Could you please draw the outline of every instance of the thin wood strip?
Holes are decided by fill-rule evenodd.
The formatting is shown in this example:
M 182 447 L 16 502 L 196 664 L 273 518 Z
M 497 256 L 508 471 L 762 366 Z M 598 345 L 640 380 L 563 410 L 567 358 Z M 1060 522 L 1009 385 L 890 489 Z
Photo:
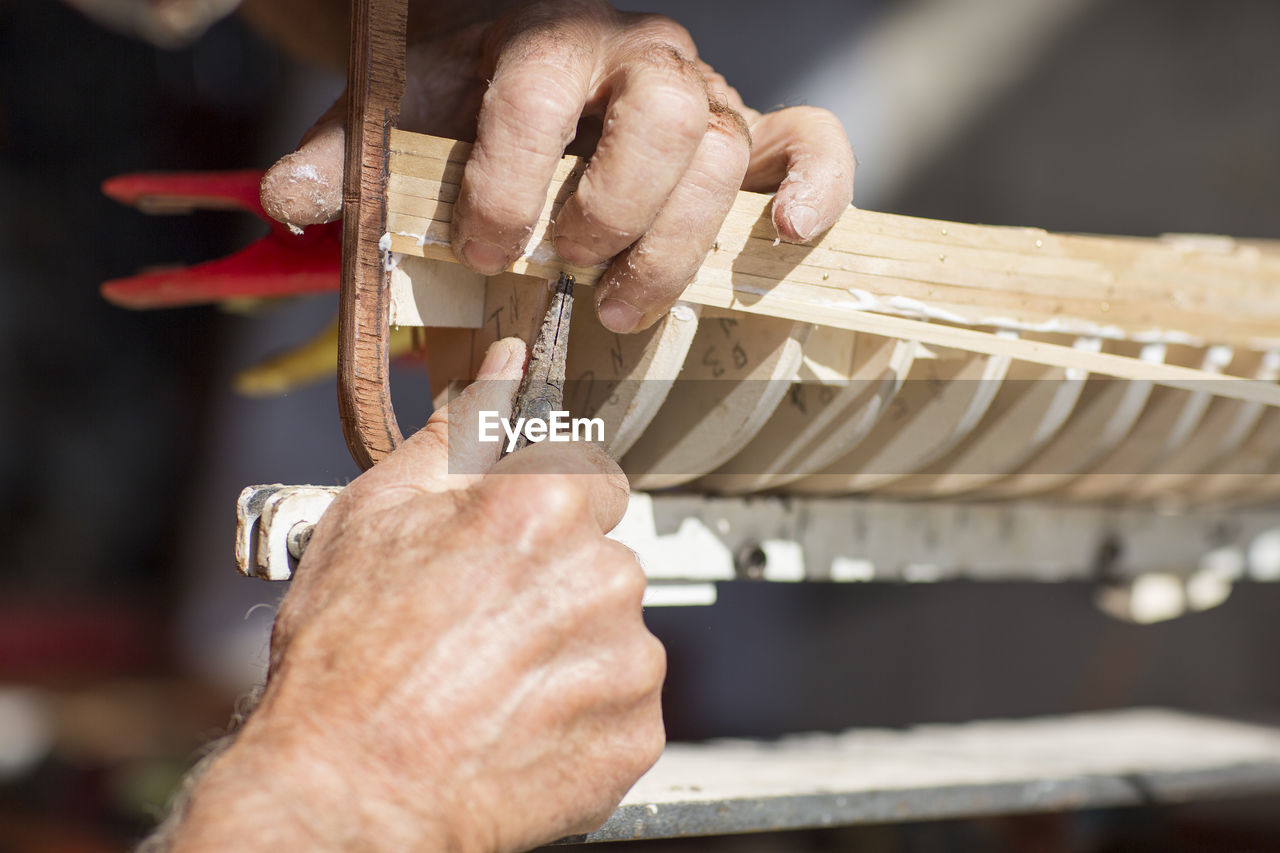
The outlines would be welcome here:
M 1220 272 L 1234 262 L 1267 264 L 1268 276 L 1280 272 L 1280 242 L 1254 239 L 1240 240 L 1212 235 L 1169 235 L 1161 239 L 1053 233 L 1032 227 L 976 225 L 852 209 L 836 225 L 833 234 L 846 230 L 852 237 L 873 240 L 889 238 L 926 242 L 950 252 L 962 247 L 1064 258 L 1083 257 L 1099 263 L 1131 262 L 1136 256 L 1153 250 L 1163 256 L 1178 255 L 1179 265 L 1204 263 Z M 392 132 L 392 155 L 403 155 L 402 163 L 437 160 L 462 166 L 471 150 L 470 144 L 397 130 Z M 584 157 L 564 157 L 553 184 L 586 164 Z M 766 205 L 769 197 L 743 192 L 738 203 Z M 423 176 L 435 175 L 438 168 L 424 164 Z M 876 248 L 870 254 L 881 255 L 880 243 L 872 243 Z
M 1264 297 L 1280 274 L 1280 249 L 1259 248 L 1258 240 L 1238 245 L 1229 238 L 1176 235 L 1160 239 L 1051 234 L 1040 229 L 997 226 L 977 226 L 850 209 L 818 245 L 879 258 L 927 258 L 942 255 L 960 260 L 967 249 L 979 250 L 979 256 L 996 260 L 992 270 L 1005 268 L 1016 259 L 1060 262 L 1060 273 L 1072 282 L 1090 278 L 1118 285 L 1123 281 L 1129 290 L 1138 284 L 1155 285 L 1161 295 L 1167 293 L 1168 282 L 1195 284 L 1206 294 L 1219 294 L 1242 286 L 1259 288 Z M 393 157 L 393 172 L 430 178 L 423 185 L 455 183 L 469 147 L 449 140 L 400 133 Z M 733 215 L 746 214 L 759 230 L 754 236 L 772 240 L 773 234 L 766 212 L 769 196 L 740 192 Z M 553 188 L 579 174 L 585 161 L 580 158 L 565 158 L 555 174 Z M 1231 273 L 1228 281 L 1210 281 L 1206 277 Z M 452 164 L 442 158 L 441 151 L 451 152 Z M 914 243 L 907 256 L 899 252 Z
M 1119 378 L 1144 381 L 1189 390 L 1203 389 L 1211 381 L 1214 395 L 1280 407 L 1280 385 L 1239 377 L 1225 377 L 1193 368 L 1150 363 L 1104 352 L 1094 353 L 1034 340 L 1001 337 L 990 332 L 863 311 L 853 305 L 815 301 L 804 287 L 785 282 L 764 293 L 746 293 L 753 301 L 741 301 L 741 293 L 727 287 L 695 282 L 686 289 L 681 298 L 687 302 L 873 334 L 916 340 L 927 345 L 950 347 Z M 522 274 L 546 275 L 550 264 L 515 264 L 515 271 Z M 428 247 L 427 258 L 451 259 L 449 247 Z
M 1139 283 L 1127 282 L 1105 289 L 1120 294 L 1107 299 L 1076 295 L 1087 288 L 1083 283 L 1040 279 L 1038 284 L 1054 284 L 1060 292 L 1051 298 L 1033 293 L 1038 285 L 1030 277 L 1022 277 L 1023 290 L 1016 289 L 1017 278 L 986 272 L 972 272 L 965 283 L 963 271 L 949 270 L 930 279 L 927 265 L 903 271 L 916 278 L 888 276 L 895 261 L 882 259 L 858 272 L 842 268 L 859 263 L 852 254 L 831 254 L 842 259 L 838 265 L 787 264 L 771 256 L 784 250 L 768 241 L 751 239 L 749 251 L 734 255 L 731 247 L 710 253 L 701 271 L 700 278 L 764 290 L 782 280 L 811 287 L 814 300 L 855 298 L 864 310 L 910 316 L 929 316 L 969 325 L 988 325 L 1027 331 L 1061 332 L 1076 335 L 1201 342 L 1205 331 L 1217 329 L 1212 341 L 1252 348 L 1272 348 L 1280 321 L 1261 309 L 1275 298 L 1201 291 L 1208 301 L 1199 301 L 1164 286 L 1143 297 Z M 424 219 L 393 210 L 388 224 L 394 252 L 456 261 L 448 244 L 448 221 Z M 570 267 L 557 258 L 548 240 L 556 209 L 549 204 L 535 230 L 532 253 L 515 261 L 513 271 L 546 278 L 565 268 L 575 273 L 584 284 L 594 283 L 602 273 L 602 267 Z M 998 290 L 978 286 L 985 276 L 1013 284 Z
M 827 235 L 816 247 L 778 242 L 767 213 L 768 197 L 745 193 L 727 216 L 719 237 L 719 252 L 708 257 L 709 265 L 726 256 L 736 265 L 748 258 L 793 267 L 808 267 L 820 274 L 834 269 L 907 279 L 927 285 L 946 284 L 977 289 L 988 302 L 997 294 L 1020 293 L 1043 300 L 1047 290 L 1058 295 L 1055 306 L 1067 299 L 1082 300 L 1096 312 L 1102 303 L 1114 303 L 1120 295 L 1131 302 L 1143 298 L 1163 301 L 1170 295 L 1170 275 L 1185 277 L 1187 272 L 1157 268 L 1147 275 L 1138 275 L 1136 266 L 1120 276 L 1097 260 L 1045 254 L 983 249 L 852 232 L 840 233 L 838 242 Z M 457 196 L 461 165 L 431 161 L 430 166 L 446 170 L 444 180 L 418 179 L 399 172 L 407 161 L 393 160 L 388 192 L 393 215 L 423 218 L 411 227 L 425 231 L 431 221 L 448 223 Z M 1214 267 L 1190 279 L 1203 286 L 1203 277 L 1228 275 L 1250 289 L 1241 291 L 1229 287 L 1201 288 L 1197 292 L 1181 294 L 1180 310 L 1187 311 L 1213 303 L 1223 310 L 1252 308 L 1261 288 L 1280 280 L 1280 267 L 1272 278 L 1255 280 L 1258 270 Z M 548 205 L 534 231 L 540 234 L 558 213 L 559 205 Z M 843 289 L 850 283 L 816 276 L 807 279 L 817 284 Z M 569 183 L 575 172 L 562 163 L 554 183 Z M 1163 241 L 1148 241 L 1147 250 L 1173 253 Z M 1213 256 L 1216 264 L 1247 262 L 1239 256 Z M 1099 241 L 1111 238 L 1076 238 L 1089 241 L 1095 252 Z M 410 161 L 414 169 L 428 171 L 420 161 Z M 1179 267 L 1188 266 L 1187 256 L 1179 256 Z M 999 288 L 992 287 L 992 276 L 998 277 Z
M 1280 406 L 1280 385 L 1238 377 L 1224 377 L 1193 368 L 1151 363 L 1103 352 L 1095 353 L 1038 341 L 1002 337 L 988 332 L 847 309 L 840 306 L 815 306 L 785 293 L 767 293 L 750 305 L 735 303 L 733 296 L 724 294 L 721 289 L 695 283 L 686 290 L 682 298 L 691 302 L 827 325 L 858 331 L 916 340 L 927 345 L 948 347 L 1001 356 L 1124 379 L 1149 381 L 1161 385 L 1188 390 L 1201 390 L 1211 381 L 1216 395 L 1234 399 L 1256 401 L 1271 406 Z M 827 310 L 835 315 L 824 320 L 819 317 Z
M 367 469 L 390 453 L 402 440 L 391 403 L 389 383 L 389 272 L 383 261 L 380 243 L 387 222 L 387 152 L 391 128 L 398 122 L 400 101 L 405 87 L 405 39 L 408 0 L 353 0 L 348 72 L 347 134 L 344 167 L 344 214 L 339 326 L 338 378 L 339 411 L 346 442 L 357 464 Z
M 1167 304 L 1167 300 L 1142 303 L 1125 299 L 1103 304 L 1066 297 L 1046 310 L 1020 309 L 1021 317 L 994 318 L 981 308 L 981 291 L 883 276 L 868 277 L 836 270 L 829 272 L 798 267 L 785 277 L 755 274 L 756 264 L 713 253 L 699 273 L 700 283 L 735 289 L 749 299 L 753 293 L 788 287 L 807 302 L 818 304 L 845 303 L 858 310 L 866 310 L 869 302 L 875 305 L 875 312 L 910 317 L 928 316 L 955 323 L 1102 337 L 1124 337 L 1122 328 L 1110 321 L 1126 309 L 1131 320 L 1142 318 L 1144 310 Z M 456 262 L 450 247 L 443 243 L 449 225 L 441 222 L 431 223 L 426 246 L 417 245 L 416 238 L 403 233 L 403 227 L 419 227 L 421 223 L 392 218 L 392 249 L 402 253 Z M 600 269 L 569 266 L 542 253 L 535 257 L 516 260 L 511 269 L 522 274 L 549 278 L 561 268 L 580 276 L 584 284 L 599 279 Z M 1277 322 L 1247 314 L 1250 319 L 1233 321 L 1237 332 L 1247 333 L 1253 342 L 1276 333 Z M 1081 309 L 1093 306 L 1100 310 L 1095 320 L 1080 319 L 1083 309 L 1075 315 L 1058 314 L 1057 308 L 1070 307 Z M 812 279 L 824 276 L 856 285 L 863 284 L 866 288 L 839 289 L 819 284 Z M 1196 315 L 1206 323 L 1234 316 L 1239 312 L 1213 312 L 1201 306 Z M 1153 337 L 1159 337 L 1159 319 L 1149 316 L 1146 323 L 1137 326 Z M 839 322 L 810 319 L 806 321 L 839 327 Z M 1011 297 L 1010 314 L 1017 312 L 1018 297 Z M 869 290 L 873 287 L 883 292 L 883 300 Z M 920 298 L 933 296 L 928 304 Z

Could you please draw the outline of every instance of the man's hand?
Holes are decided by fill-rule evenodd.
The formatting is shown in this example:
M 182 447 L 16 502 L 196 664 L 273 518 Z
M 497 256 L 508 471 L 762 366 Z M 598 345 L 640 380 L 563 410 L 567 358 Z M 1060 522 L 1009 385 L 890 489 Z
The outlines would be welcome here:
M 472 386 L 388 459 L 349 485 L 319 523 L 278 615 L 272 640 L 271 671 L 262 702 L 230 750 L 216 762 L 196 791 L 177 849 L 291 850 L 308 849 L 515 851 L 597 826 L 660 753 L 664 742 L 659 695 L 665 671 L 665 652 L 641 621 L 644 575 L 630 550 L 604 537 L 625 511 L 628 489 L 625 477 L 594 445 L 542 443 L 497 461 L 498 446 L 474 441 L 479 410 L 507 413 L 524 361 L 524 344 L 511 338 L 493 345 L 480 372 L 485 381 Z M 474 469 L 482 458 L 493 466 L 484 476 L 449 473 Z
M 544 202 L 555 165 L 567 148 L 593 156 L 576 194 L 567 201 L 555 224 L 556 249 L 567 262 L 588 266 L 615 258 L 595 293 L 601 322 L 618 333 L 647 328 L 670 307 L 693 277 L 713 243 L 738 189 L 777 193 L 772 218 L 781 239 L 805 243 L 829 228 L 852 200 L 854 157 L 839 121 L 827 111 L 801 106 L 762 115 L 745 107 L 736 91 L 699 59 L 689 33 L 667 17 L 620 13 L 601 0 L 539 0 L 502 4 L 512 8 L 505 15 L 440 34 L 438 28 L 411 40 L 408 51 L 408 89 L 402 105 L 401 128 L 476 141 L 454 213 L 452 243 L 462 262 L 477 272 L 496 275 L 522 254 Z M 299 151 L 281 160 L 263 181 L 263 207 L 280 221 L 303 225 L 333 220 L 340 214 L 344 105 L 340 101 L 306 136 Z

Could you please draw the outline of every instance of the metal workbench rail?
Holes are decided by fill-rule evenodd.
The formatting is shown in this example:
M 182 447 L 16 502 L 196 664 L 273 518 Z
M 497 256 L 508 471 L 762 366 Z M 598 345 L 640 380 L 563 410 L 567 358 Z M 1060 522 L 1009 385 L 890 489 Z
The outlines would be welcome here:
M 1280 793 L 1280 729 L 1157 709 L 1133 709 L 1019 721 L 988 721 L 924 726 L 908 730 L 856 729 L 845 733 L 797 735 L 771 742 L 736 740 L 670 745 L 660 760 L 635 786 L 605 825 L 590 835 L 563 840 L 568 843 L 664 838 L 1187 802 L 1195 800 Z

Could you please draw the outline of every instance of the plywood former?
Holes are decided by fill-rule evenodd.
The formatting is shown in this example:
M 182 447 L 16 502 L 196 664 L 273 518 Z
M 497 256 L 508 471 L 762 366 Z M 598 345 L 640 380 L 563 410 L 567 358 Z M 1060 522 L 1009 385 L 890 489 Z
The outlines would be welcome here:
M 770 418 L 800 371 L 803 344 L 814 327 L 785 320 L 748 316 L 734 316 L 719 312 L 710 317 L 705 310 L 681 375 L 669 393 L 658 417 L 621 462 L 636 488 L 651 489 L 679 485 L 711 471 L 743 449 Z
M 1011 475 L 981 487 L 974 494 L 981 497 L 1018 497 L 1047 492 L 1070 481 L 1080 474 L 1087 472 L 1099 459 L 1103 458 L 1127 437 L 1144 410 L 1155 385 L 1148 381 L 1121 381 L 1109 378 L 1093 378 L 1082 390 L 1073 411 L 1054 439 Z M 1114 342 L 1105 345 L 1123 357 L 1133 357 L 1147 364 L 1163 363 L 1168 349 L 1164 344 L 1140 345 Z
M 910 497 L 965 493 L 986 498 L 1049 492 L 1088 501 L 1150 497 L 1173 491 L 1228 493 L 1245 481 L 1217 478 L 1212 488 L 1186 475 L 1219 464 L 1231 471 L 1258 465 L 1261 430 L 1280 428 L 1272 415 L 1280 404 L 1276 367 L 1263 356 L 1280 338 L 1280 256 L 1271 244 L 1182 237 L 1155 240 L 1050 234 L 1034 229 L 974 226 L 851 210 L 813 247 L 778 243 L 770 223 L 767 197 L 741 192 L 714 248 L 678 308 L 640 336 L 613 336 L 587 311 L 574 320 L 566 404 L 574 413 L 604 417 L 609 445 L 640 489 L 687 484 L 710 491 L 881 492 Z M 469 145 L 395 131 L 392 135 L 386 228 L 400 294 L 415 286 L 426 311 L 408 322 L 473 326 L 469 370 L 497 335 L 533 332 L 546 298 L 540 283 L 566 269 L 590 286 L 604 268 L 572 268 L 560 262 L 550 243 L 554 219 L 586 165 L 571 157 L 560 163 L 529 246 L 505 277 L 449 284 L 422 259 L 453 262 L 448 225 Z M 440 352 L 433 362 L 462 360 Z
M 1212 403 L 1199 426 L 1182 446 L 1174 450 L 1148 474 L 1132 484 L 1127 493 L 1141 500 L 1157 500 L 1194 490 L 1199 479 L 1212 474 L 1241 448 L 1257 428 L 1268 409 L 1260 404 L 1217 398 Z M 1280 378 L 1280 353 L 1244 351 L 1236 354 L 1226 370 L 1229 375 L 1249 376 L 1262 381 L 1273 382 Z
M 867 438 L 842 457 L 813 476 L 789 484 L 789 490 L 803 493 L 838 494 L 871 490 L 919 471 L 946 454 L 969 435 L 990 407 L 1011 364 L 1009 359 L 959 351 L 939 350 L 927 358 L 917 358 L 900 394 L 896 395 L 885 416 Z
M 604 328 L 590 312 L 584 310 L 574 322 L 571 332 L 567 370 L 566 406 L 576 416 L 597 417 L 603 419 L 606 449 L 618 459 L 626 454 L 641 436 L 661 409 L 674 381 L 684 365 L 699 326 L 700 306 L 678 305 L 650 329 L 634 335 L 619 335 Z
M 884 414 L 906 378 L 918 348 L 914 342 L 820 327 L 810 336 L 801 370 L 801 380 L 793 384 L 769 421 L 744 449 L 714 472 L 698 481 L 697 487 L 717 492 L 740 493 L 778 488 L 826 467 L 862 441 Z M 843 356 L 842 362 L 826 356 Z
M 1206 381 L 1199 390 L 1156 388 L 1147 400 L 1143 412 L 1128 435 L 1104 457 L 1100 459 L 1082 476 L 1058 488 L 1055 494 L 1068 500 L 1097 501 L 1121 493 L 1139 477 L 1153 468 L 1187 441 L 1199 425 L 1211 399 L 1211 385 Z M 1171 346 L 1166 352 L 1166 361 L 1199 367 L 1209 373 L 1220 374 L 1230 356 L 1230 351 L 1215 347 L 1206 348 Z
M 887 485 L 881 492 L 905 497 L 940 496 L 969 492 L 1017 471 L 1055 438 L 1075 408 L 1088 378 L 1079 372 L 1016 361 L 1011 367 L 984 419 L 958 447 L 923 471 Z M 1073 343 L 1078 348 L 1097 351 L 1103 342 L 1096 338 L 1080 338 Z

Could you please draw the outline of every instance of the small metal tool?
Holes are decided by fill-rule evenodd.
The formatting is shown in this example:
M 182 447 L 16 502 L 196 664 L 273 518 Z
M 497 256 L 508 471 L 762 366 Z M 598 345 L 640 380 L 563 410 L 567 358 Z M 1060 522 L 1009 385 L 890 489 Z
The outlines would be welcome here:
M 549 420 L 552 412 L 562 408 L 566 372 L 567 352 L 574 293 L 575 278 L 562 272 L 555 283 L 548 310 L 530 353 L 529 363 L 516 396 L 512 419 L 513 423 L 522 423 L 521 419 L 534 419 Z M 529 439 L 522 429 L 512 452 L 528 445 Z M 502 457 L 508 453 L 504 446 Z

